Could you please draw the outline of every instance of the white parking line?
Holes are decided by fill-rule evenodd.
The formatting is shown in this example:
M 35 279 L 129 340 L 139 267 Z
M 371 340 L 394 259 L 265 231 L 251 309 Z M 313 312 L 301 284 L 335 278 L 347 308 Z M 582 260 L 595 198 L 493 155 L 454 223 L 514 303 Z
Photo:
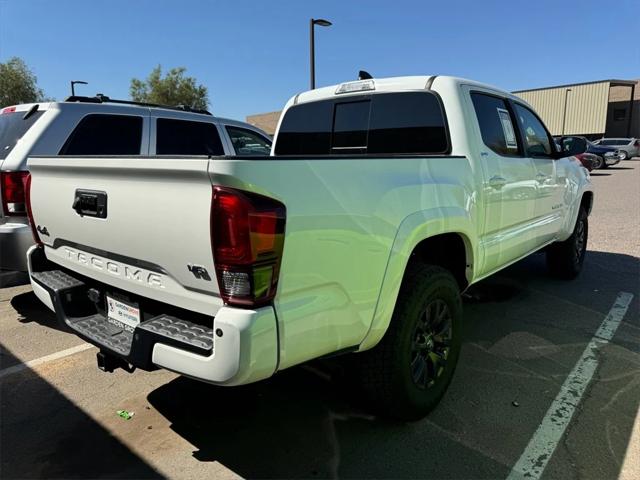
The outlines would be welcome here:
M 620 292 L 614 304 L 597 331 L 585 349 L 581 357 L 565 381 L 538 428 L 519 459 L 510 472 L 507 480 L 526 479 L 539 479 L 544 471 L 575 411 L 587 386 L 591 380 L 598 365 L 597 351 L 612 339 L 624 316 L 633 297 L 632 293 Z
M 23 370 L 37 366 L 45 363 L 63 358 L 89 349 L 94 346 L 88 343 L 84 343 L 77 346 L 73 347 L 23 363 L 0 370 L 0 379 Z

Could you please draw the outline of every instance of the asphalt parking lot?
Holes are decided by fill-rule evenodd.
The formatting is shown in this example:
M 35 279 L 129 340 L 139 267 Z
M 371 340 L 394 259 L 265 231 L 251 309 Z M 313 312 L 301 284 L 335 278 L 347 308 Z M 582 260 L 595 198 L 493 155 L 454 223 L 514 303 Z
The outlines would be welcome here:
M 0 289 L 0 453 L 2 478 L 227 478 L 341 477 L 378 478 L 507 478 L 521 458 L 534 451 L 542 478 L 640 478 L 640 157 L 592 174 L 596 190 L 595 208 L 590 219 L 589 249 L 583 274 L 570 283 L 549 279 L 542 255 L 534 255 L 477 286 L 465 300 L 466 337 L 455 379 L 441 404 L 429 417 L 417 423 L 401 424 L 378 419 L 361 410 L 349 395 L 319 366 L 293 368 L 259 384 L 233 389 L 210 387 L 164 371 L 104 374 L 96 368 L 95 349 L 61 329 L 45 306 L 41 306 L 27 285 Z M 617 311 L 622 320 L 609 343 L 598 340 L 598 351 L 585 361 L 596 368 L 591 379 L 579 366 L 597 331 Z M 567 384 L 572 395 L 581 388 L 585 391 L 561 406 L 560 413 L 552 408 Z M 542 440 L 553 453 L 538 454 L 535 443 Z M 136 413 L 129 421 L 115 415 L 122 408 Z M 621 299 L 628 304 L 624 312 L 612 307 Z M 553 429 L 566 420 L 566 430 Z

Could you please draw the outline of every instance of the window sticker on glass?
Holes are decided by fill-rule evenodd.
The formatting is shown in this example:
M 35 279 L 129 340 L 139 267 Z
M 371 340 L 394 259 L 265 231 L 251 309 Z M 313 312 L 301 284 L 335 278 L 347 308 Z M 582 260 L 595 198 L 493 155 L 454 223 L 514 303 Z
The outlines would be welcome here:
M 509 112 L 506 110 L 501 108 L 497 108 L 498 113 L 501 123 L 506 143 L 507 148 L 511 150 L 517 150 L 517 143 L 514 130 Z

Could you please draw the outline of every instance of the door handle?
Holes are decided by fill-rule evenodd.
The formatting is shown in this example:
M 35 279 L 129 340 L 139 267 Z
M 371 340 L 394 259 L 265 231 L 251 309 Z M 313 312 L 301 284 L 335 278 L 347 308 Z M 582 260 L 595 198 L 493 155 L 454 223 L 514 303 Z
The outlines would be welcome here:
M 489 184 L 492 188 L 497 189 L 499 189 L 503 187 L 507 182 L 505 178 L 498 175 L 495 175 L 489 179 Z

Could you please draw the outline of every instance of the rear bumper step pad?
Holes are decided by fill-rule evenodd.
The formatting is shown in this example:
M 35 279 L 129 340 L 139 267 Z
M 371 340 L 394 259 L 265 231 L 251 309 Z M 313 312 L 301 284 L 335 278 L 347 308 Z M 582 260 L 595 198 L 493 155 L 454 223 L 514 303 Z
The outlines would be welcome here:
M 160 314 L 140 323 L 132 333 L 110 322 L 105 314 L 97 310 L 90 300 L 88 294 L 89 286 L 81 279 L 61 270 L 50 270 L 32 273 L 32 278 L 50 294 L 59 320 L 70 328 L 82 338 L 104 350 L 117 355 L 127 362 L 142 369 L 151 370 L 155 368 L 151 361 L 154 344 L 160 343 L 205 356 L 210 356 L 213 352 L 213 329 L 175 316 Z M 94 310 L 89 315 L 86 310 Z

